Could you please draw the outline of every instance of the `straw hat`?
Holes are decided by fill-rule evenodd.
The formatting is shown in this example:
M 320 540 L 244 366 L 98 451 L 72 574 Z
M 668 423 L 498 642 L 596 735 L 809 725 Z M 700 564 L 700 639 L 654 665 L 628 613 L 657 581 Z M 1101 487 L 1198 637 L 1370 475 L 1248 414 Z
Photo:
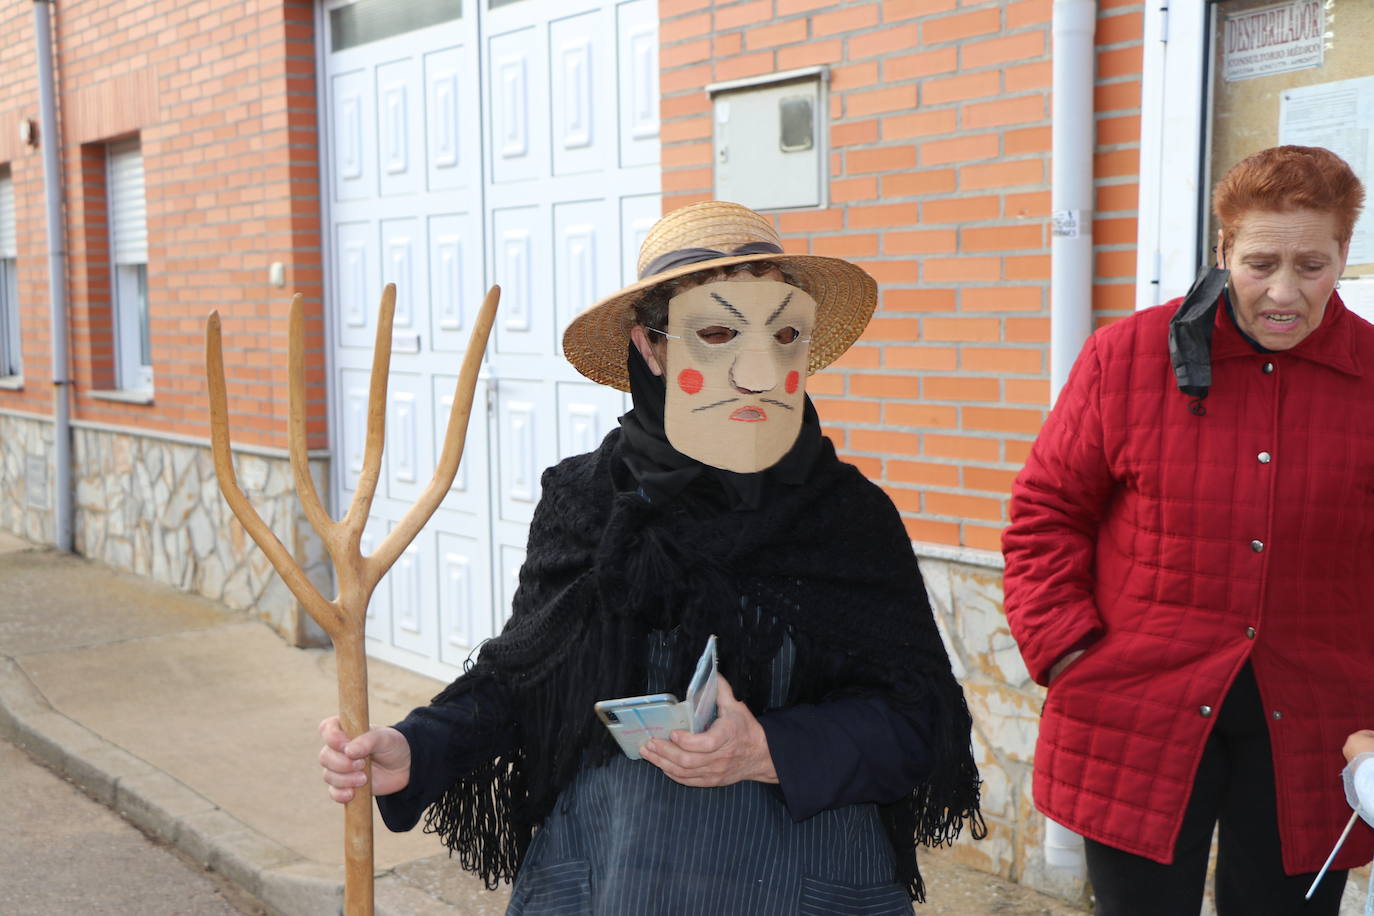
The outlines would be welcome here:
M 769 219 L 737 203 L 709 201 L 683 207 L 662 217 L 650 230 L 641 247 L 637 267 L 641 279 L 594 304 L 571 321 L 563 336 L 563 353 L 580 373 L 596 382 L 629 391 L 626 357 L 635 303 L 650 289 L 667 281 L 704 270 L 761 260 L 783 263 L 817 302 L 816 324 L 810 346 L 809 373 L 813 373 L 834 361 L 862 334 L 877 304 L 876 281 L 858 266 L 836 258 L 779 253 L 728 254 L 743 246 L 764 244 L 781 251 L 781 242 Z M 713 249 L 723 256 L 662 268 L 654 267 L 655 262 L 682 249 Z

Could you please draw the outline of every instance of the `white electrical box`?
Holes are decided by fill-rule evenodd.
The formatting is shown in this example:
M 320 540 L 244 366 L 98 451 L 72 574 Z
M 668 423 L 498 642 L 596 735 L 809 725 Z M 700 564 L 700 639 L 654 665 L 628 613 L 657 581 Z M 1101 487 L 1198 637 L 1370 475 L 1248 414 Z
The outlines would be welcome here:
M 737 202 L 756 210 L 770 210 L 821 207 L 826 206 L 826 86 L 828 71 L 824 68 L 810 68 L 706 86 L 713 102 L 715 199 Z

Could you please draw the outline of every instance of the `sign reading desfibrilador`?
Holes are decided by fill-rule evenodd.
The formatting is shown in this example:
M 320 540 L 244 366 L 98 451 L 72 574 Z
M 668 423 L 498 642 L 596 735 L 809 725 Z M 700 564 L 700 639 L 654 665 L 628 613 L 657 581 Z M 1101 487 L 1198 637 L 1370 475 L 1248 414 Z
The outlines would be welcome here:
M 1293 0 L 1289 2 L 1225 15 L 1222 36 L 1223 76 L 1227 82 L 1321 66 L 1323 62 L 1325 24 L 1321 0 Z

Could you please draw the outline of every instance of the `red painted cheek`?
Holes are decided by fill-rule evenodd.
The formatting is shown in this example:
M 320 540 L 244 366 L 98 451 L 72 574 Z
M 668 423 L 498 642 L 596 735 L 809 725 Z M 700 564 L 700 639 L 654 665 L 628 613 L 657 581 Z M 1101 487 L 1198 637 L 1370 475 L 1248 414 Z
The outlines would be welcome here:
M 787 376 L 785 382 L 785 387 L 788 394 L 795 394 L 798 388 L 800 379 L 799 372 L 793 370 Z
M 693 395 L 701 391 L 704 381 L 702 374 L 698 370 L 692 369 L 685 369 L 678 375 L 678 382 L 679 386 L 686 394 Z

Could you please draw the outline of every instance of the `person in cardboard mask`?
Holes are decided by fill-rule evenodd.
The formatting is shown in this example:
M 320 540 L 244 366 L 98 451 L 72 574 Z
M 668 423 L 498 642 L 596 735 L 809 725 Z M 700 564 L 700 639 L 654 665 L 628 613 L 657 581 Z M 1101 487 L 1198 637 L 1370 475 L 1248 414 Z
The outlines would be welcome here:
M 566 460 L 545 472 L 511 620 L 464 675 L 394 728 L 377 727 L 350 742 L 332 717 L 322 722 L 324 776 L 335 801 L 351 799 L 369 756 L 381 814 L 392 830 L 410 830 L 421 818 L 488 886 L 515 881 L 508 913 L 649 914 L 848 912 L 909 915 L 911 900 L 923 898 L 915 846 L 951 841 L 968 820 L 975 836 L 983 835 L 967 708 L 940 639 L 903 523 L 886 495 L 836 455 L 805 392 L 805 377 L 836 359 L 862 332 L 876 304 L 876 284 L 860 267 L 836 259 L 784 254 L 770 220 L 737 204 L 709 202 L 673 211 L 656 224 L 642 245 L 639 280 L 578 316 L 564 333 L 564 353 L 587 378 L 630 392 L 634 405 L 596 451 Z M 633 760 L 617 746 L 593 711 L 597 701 L 683 690 L 712 634 L 719 651 L 718 716 L 708 729 L 649 740 Z

